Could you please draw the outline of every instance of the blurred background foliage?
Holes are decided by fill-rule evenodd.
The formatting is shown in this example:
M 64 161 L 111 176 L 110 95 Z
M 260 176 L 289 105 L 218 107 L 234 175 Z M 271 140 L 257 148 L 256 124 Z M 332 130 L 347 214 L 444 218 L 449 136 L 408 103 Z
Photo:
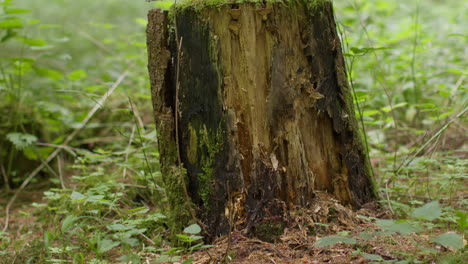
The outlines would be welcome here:
M 164 247 L 168 235 L 167 220 L 164 216 L 165 199 L 158 168 L 158 158 L 148 80 L 145 31 L 147 10 L 156 7 L 170 8 L 171 0 L 158 2 L 103 0 L 52 0 L 46 1 L 0 0 L 0 175 L 0 204 L 5 204 L 30 173 L 57 148 L 64 148 L 63 154 L 38 176 L 23 193 L 24 199 L 15 206 L 22 215 L 39 219 L 36 223 L 19 231 L 17 237 L 0 232 L 0 254 L 21 250 L 20 260 L 59 262 L 64 259 L 72 259 L 78 263 L 96 263 L 113 255 L 108 252 L 118 249 L 122 261 L 139 259 L 134 250 L 152 252 Z M 468 61 L 466 26 L 468 19 L 468 2 L 453 0 L 402 1 L 386 0 L 348 0 L 334 2 L 335 10 L 356 105 L 356 114 L 363 124 L 383 205 L 403 217 L 414 207 L 435 199 L 440 200 L 447 215 L 445 220 L 449 226 L 467 215 L 462 209 L 468 205 L 466 194 L 467 163 L 466 126 L 467 93 L 466 81 Z M 97 102 L 126 71 L 125 78 L 91 121 L 69 145 L 61 146 L 67 136 L 74 132 Z M 44 200 L 33 199 L 35 190 L 44 194 Z M 148 239 L 155 244 L 144 246 Z M 182 246 L 175 251 L 184 252 Z M 23 247 L 27 239 L 29 247 Z

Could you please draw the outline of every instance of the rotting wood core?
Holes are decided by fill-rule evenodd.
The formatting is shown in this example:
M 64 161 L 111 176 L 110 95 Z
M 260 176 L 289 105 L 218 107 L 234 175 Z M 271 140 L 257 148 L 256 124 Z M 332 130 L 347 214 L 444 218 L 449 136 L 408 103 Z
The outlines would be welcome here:
M 280 219 L 290 207 L 309 205 L 317 190 L 330 192 L 344 204 L 359 206 L 374 198 L 367 160 L 359 136 L 342 56 L 340 42 L 336 32 L 331 4 L 327 2 L 310 10 L 305 3 L 297 1 L 287 4 L 269 4 L 265 6 L 253 4 L 240 4 L 234 8 L 227 6 L 197 10 L 186 8 L 177 12 L 177 28 L 183 43 L 180 64 L 180 115 L 171 115 L 180 118 L 179 149 L 188 178 L 191 197 L 200 210 L 199 215 L 215 234 L 226 232 L 229 226 L 227 219 L 231 214 L 236 214 L 236 225 L 254 229 L 266 219 L 278 219 L 279 225 L 269 222 L 268 226 L 282 226 Z M 153 93 L 153 99 L 174 110 L 166 95 L 174 95 L 175 83 L 171 74 L 164 74 L 167 91 L 162 95 Z M 158 85 L 152 82 L 153 92 Z M 177 52 L 172 43 L 172 53 Z

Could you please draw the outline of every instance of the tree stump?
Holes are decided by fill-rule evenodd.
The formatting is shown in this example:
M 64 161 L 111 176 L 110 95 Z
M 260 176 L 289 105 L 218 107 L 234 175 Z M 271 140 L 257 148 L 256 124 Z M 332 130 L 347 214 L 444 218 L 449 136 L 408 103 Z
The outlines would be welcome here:
M 161 169 L 170 206 L 175 219 L 186 222 L 196 215 L 214 235 L 228 232 L 233 225 L 251 230 L 265 227 L 285 227 L 275 219 L 298 206 L 309 206 L 316 191 L 328 192 L 343 203 L 357 207 L 375 199 L 368 160 L 360 136 L 353 106 L 352 94 L 348 85 L 340 42 L 334 20 L 332 4 L 325 0 L 300 0 L 278 2 L 206 5 L 196 4 L 176 7 L 170 21 L 167 11 L 150 10 L 147 33 L 151 87 L 159 144 Z

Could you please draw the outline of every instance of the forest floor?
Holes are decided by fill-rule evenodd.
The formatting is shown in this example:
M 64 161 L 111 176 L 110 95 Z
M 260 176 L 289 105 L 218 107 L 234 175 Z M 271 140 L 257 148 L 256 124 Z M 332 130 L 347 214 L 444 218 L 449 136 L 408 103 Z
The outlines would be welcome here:
M 297 210 L 287 216 L 287 226 L 282 235 L 270 243 L 245 234 L 242 230 L 235 230 L 229 235 L 220 237 L 211 243 L 209 248 L 197 251 L 164 261 L 164 254 L 150 253 L 139 253 L 143 263 L 172 263 L 176 264 L 191 263 L 247 263 L 251 264 L 282 263 L 286 264 L 313 263 L 468 263 L 468 255 L 466 251 L 458 251 L 448 246 L 443 246 L 431 241 L 431 237 L 442 234 L 447 231 L 447 225 L 418 225 L 415 221 L 410 224 L 404 221 L 389 228 L 375 221 L 396 218 L 394 214 L 376 203 L 368 204 L 356 212 L 344 206 L 327 194 L 318 192 L 310 208 Z M 31 186 L 29 190 L 24 191 L 11 212 L 9 230 L 13 246 L 15 241 L 20 241 L 24 246 L 16 254 L 5 263 L 21 263 L 23 259 L 34 253 L 33 245 L 43 238 L 47 231 L 38 219 L 38 209 L 33 205 L 44 202 L 43 192 L 38 190 L 38 186 Z M 116 260 L 122 254 L 114 252 L 107 258 L 111 261 L 101 263 L 126 263 Z M 3 194 L 0 198 L 0 204 L 7 204 Z M 160 251 L 171 250 L 170 245 Z M 49 227 L 51 232 L 58 227 Z M 321 245 L 316 244 L 324 237 Z M 0 217 L 0 222 L 5 221 L 4 217 Z
M 446 247 L 438 245 L 429 239 L 436 234 L 442 234 L 446 228 L 434 228 L 428 233 L 425 229 L 422 233 L 390 231 L 375 223 L 375 219 L 392 219 L 392 214 L 389 210 L 383 209 L 375 203 L 369 204 L 356 212 L 341 205 L 336 200 L 321 192 L 314 202 L 314 206 L 309 210 L 302 209 L 289 216 L 289 223 L 283 234 L 275 241 L 271 243 L 247 236 L 240 230 L 219 238 L 214 241 L 211 248 L 183 256 L 179 261 L 160 263 L 184 263 L 184 261 L 191 260 L 195 263 L 260 263 L 289 263 L 293 264 L 306 263 L 449 263 L 468 263 L 468 254 Z M 156 259 L 161 256 L 156 254 L 146 254 L 146 259 L 150 261 Z M 320 247 L 317 243 L 322 238 L 328 239 Z

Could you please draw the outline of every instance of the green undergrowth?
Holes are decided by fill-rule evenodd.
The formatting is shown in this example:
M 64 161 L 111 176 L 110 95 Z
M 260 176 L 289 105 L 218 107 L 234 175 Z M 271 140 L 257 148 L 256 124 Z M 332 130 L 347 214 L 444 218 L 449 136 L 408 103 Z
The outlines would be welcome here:
M 379 219 L 371 217 L 364 220 L 375 221 L 376 225 L 383 231 L 368 230 L 353 233 L 349 232 L 345 232 L 335 235 L 322 237 L 315 242 L 314 246 L 320 248 L 326 248 L 335 244 L 342 243 L 350 245 L 355 249 L 352 253 L 354 255 L 360 255 L 370 261 L 378 261 L 375 263 L 427 263 L 436 260 L 440 263 L 464 263 L 467 257 L 464 248 L 463 234 L 468 231 L 468 227 L 466 219 L 468 213 L 456 212 L 456 219 L 452 218 L 453 213 L 449 209 L 445 208 L 437 201 L 433 201 L 416 207 L 408 211 L 409 215 L 406 219 Z M 402 260 L 398 261 L 392 260 L 386 262 L 384 258 L 366 245 L 378 241 L 381 243 L 390 245 L 394 235 L 402 237 L 410 243 L 400 245 L 411 247 L 417 246 L 417 254 L 408 252 L 404 247 L 397 250 L 390 251 L 392 255 L 399 256 Z M 431 243 L 458 253 L 440 257 L 440 251 L 434 249 L 437 247 L 427 247 Z M 425 238 L 425 242 L 416 239 L 419 235 Z
M 457 136 L 464 133 L 468 101 L 466 81 L 468 63 L 459 56 L 466 47 L 467 39 L 461 21 L 466 20 L 467 5 L 454 9 L 456 3 L 451 1 L 445 5 L 439 6 L 435 0 L 429 4 L 416 1 L 400 3 L 381 0 L 371 4 L 365 1 L 352 1 L 342 4 L 336 4 L 336 17 L 344 40 L 345 56 L 357 106 L 357 116 L 364 125 L 379 184 L 382 188 L 381 197 L 388 199 L 387 204 L 398 201 L 405 203 L 415 200 L 443 199 L 448 205 L 461 207 L 466 206 L 467 201 L 452 198 L 463 192 L 463 183 L 467 177 L 463 155 L 467 151 L 463 137 Z M 396 20 L 381 19 L 393 17 L 401 17 Z

